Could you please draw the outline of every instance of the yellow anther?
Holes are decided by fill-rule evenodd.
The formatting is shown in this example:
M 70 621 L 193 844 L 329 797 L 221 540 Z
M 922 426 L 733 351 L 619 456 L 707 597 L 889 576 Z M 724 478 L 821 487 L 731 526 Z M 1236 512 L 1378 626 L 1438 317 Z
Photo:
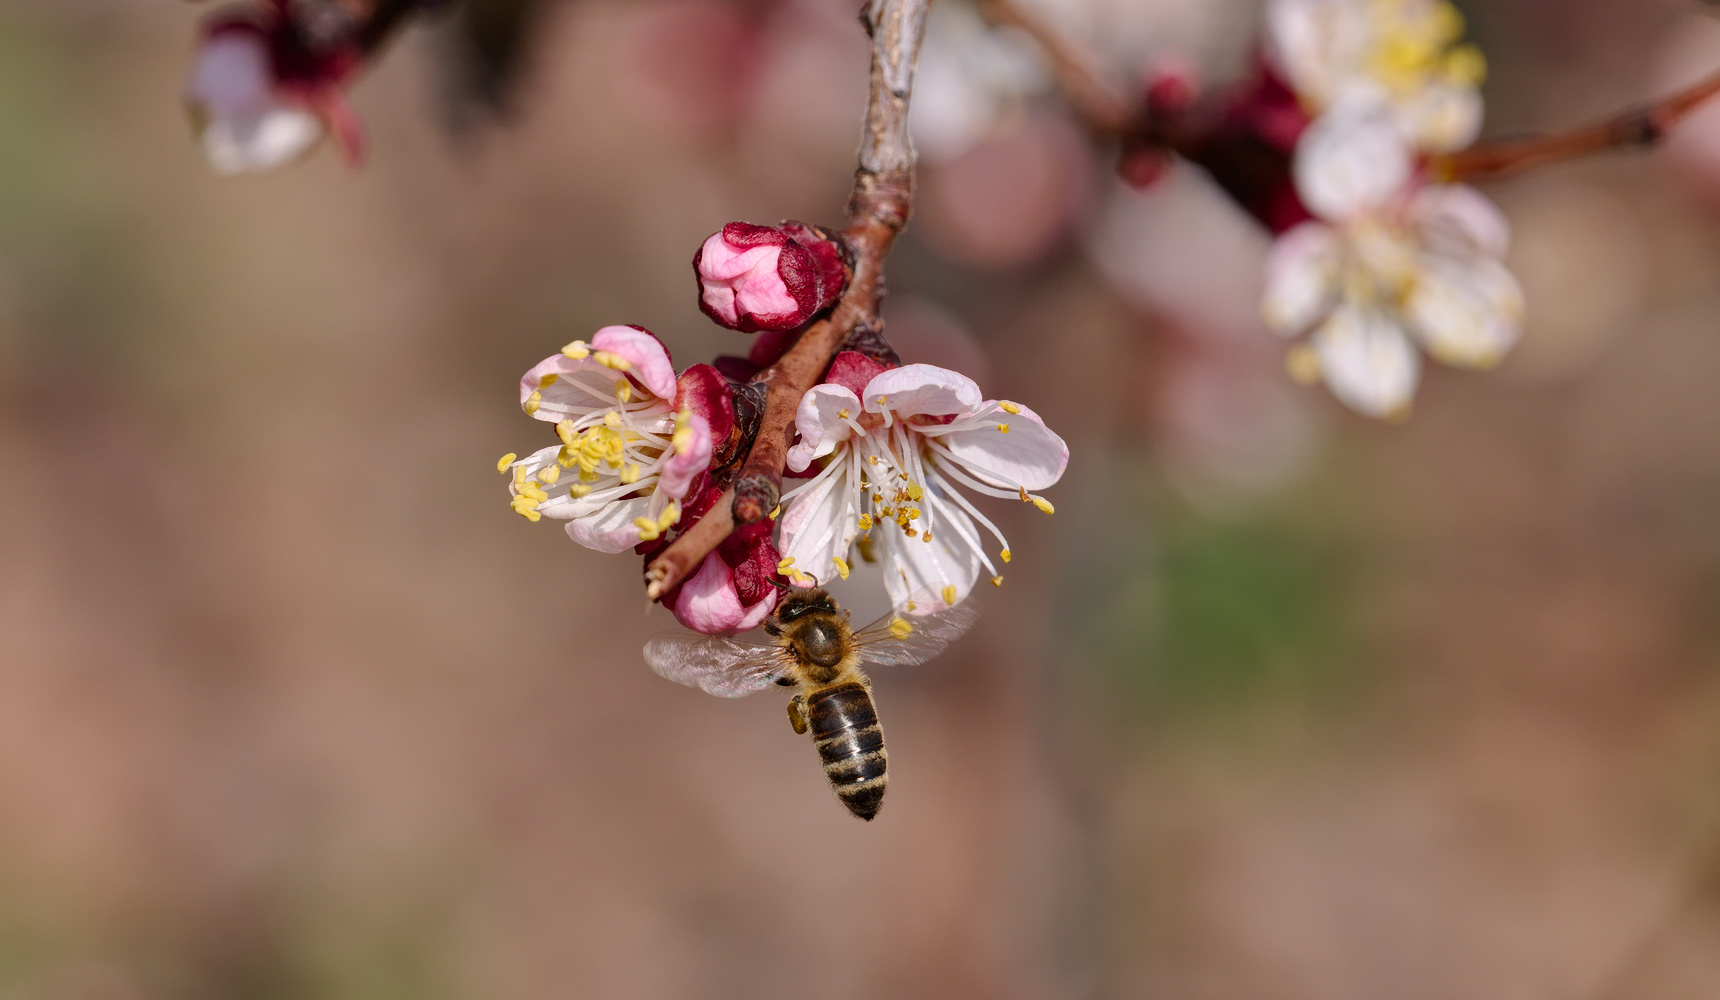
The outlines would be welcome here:
M 572 360 L 582 360 L 589 356 L 591 352 L 587 344 L 581 340 L 576 340 L 563 347 L 561 353 Z
M 1486 59 L 1479 48 L 1470 43 L 1452 48 L 1445 56 L 1444 65 L 1444 73 L 1451 82 L 1460 86 L 1471 87 L 1479 86 L 1485 79 L 1487 70 Z
M 521 507 L 515 507 L 514 510 L 523 517 L 529 521 L 534 522 L 541 520 L 542 515 L 534 509 Z
M 868 455 L 867 458 L 868 463 L 874 466 L 878 465 L 880 461 L 879 456 L 875 455 Z
M 635 518 L 633 523 L 639 531 L 641 541 L 652 541 L 660 537 L 661 533 L 656 522 L 647 517 Z
M 913 483 L 909 483 L 906 492 L 907 496 L 912 500 L 917 502 L 922 500 L 924 496 L 924 490 L 919 484 Z
M 665 531 L 672 525 L 676 524 L 680 518 L 680 509 L 677 502 L 671 501 L 658 518 L 657 523 L 658 528 Z
M 916 520 L 921 516 L 922 512 L 919 508 L 909 508 L 906 512 L 909 519 L 912 520 Z
M 621 428 L 623 421 L 622 416 L 619 411 L 611 410 L 605 414 L 604 421 L 605 427 L 612 430 Z
M 1310 345 L 1303 343 L 1294 346 L 1286 353 L 1285 366 L 1288 373 L 1293 379 L 1305 385 L 1311 385 L 1321 379 L 1321 364 L 1317 351 Z
M 1055 507 L 1048 501 L 1041 497 L 1033 496 L 1031 501 L 1037 509 L 1046 514 L 1055 514 Z
M 840 409 L 838 415 L 840 419 L 846 420 L 851 418 L 851 411 L 846 408 Z
M 676 430 L 672 436 L 672 448 L 677 455 L 686 454 L 692 446 L 694 434 L 692 427 L 683 427 Z
M 816 580 L 809 576 L 800 573 L 797 571 L 790 576 L 791 582 L 796 586 L 804 588 L 816 585 Z
M 903 619 L 899 617 L 893 620 L 888 627 L 888 629 L 892 636 L 898 639 L 905 639 L 914 632 L 913 626 Z
M 526 468 L 522 465 L 514 465 L 513 480 L 516 486 L 524 483 L 528 474 Z
M 876 403 L 881 406 L 885 405 L 887 402 L 887 396 L 881 395 L 876 398 Z
M 589 469 L 582 464 L 580 468 L 579 475 L 580 481 L 587 483 L 594 483 L 599 479 L 594 466 Z
M 933 537 L 931 532 L 929 531 L 923 533 L 921 537 L 924 542 L 930 543 Z
M 558 481 L 560 474 L 560 466 L 551 464 L 538 471 L 537 478 L 542 482 L 546 484 L 553 484 Z
M 787 575 L 789 570 L 795 564 L 795 557 L 789 556 L 781 559 L 777 565 L 776 570 L 777 574 L 782 575 Z
M 906 537 L 911 538 L 917 537 L 918 533 L 917 530 L 907 526 L 904 530 Z
M 548 495 L 537 485 L 530 482 L 519 487 L 519 494 L 539 503 L 544 502 L 548 500 Z
M 559 378 L 558 374 L 552 372 L 541 376 L 539 386 L 540 389 L 549 387 L 557 382 Z
M 1012 551 L 1006 548 L 1000 551 L 1000 559 L 1005 563 L 1009 563 L 1012 558 Z
M 768 517 L 772 522 L 778 519 L 781 513 L 781 507 L 779 503 L 769 514 Z
M 850 568 L 846 560 L 840 557 L 833 557 L 833 561 L 839 577 L 844 580 L 848 580 L 850 573 Z
M 541 392 L 537 391 L 533 391 L 528 398 L 524 406 L 524 410 L 529 414 L 535 414 L 541 406 Z
M 573 498 L 581 498 L 587 495 L 591 492 L 592 488 L 589 484 L 581 483 L 576 483 L 569 486 L 568 495 Z
M 617 397 L 623 404 L 630 400 L 632 392 L 631 383 L 626 378 L 616 379 L 614 386 L 615 393 Z
M 558 452 L 557 463 L 563 468 L 572 468 L 577 462 L 577 457 L 574 451 L 569 447 L 565 446 Z
M 558 422 L 555 427 L 557 435 L 564 445 L 572 446 L 577 438 L 575 422 L 571 419 L 565 419 Z
M 870 530 L 873 524 L 872 519 L 869 514 L 861 514 L 858 519 L 858 528 L 863 531 Z
M 956 603 L 957 599 L 957 595 L 956 588 L 952 585 L 947 585 L 941 590 L 941 595 L 945 604 L 953 607 Z
M 629 371 L 632 366 L 631 362 L 621 356 L 605 351 L 600 350 L 592 353 L 592 360 L 601 365 L 619 371 Z
M 636 463 L 630 463 L 620 471 L 618 478 L 621 484 L 630 485 L 638 481 L 642 473 L 640 466 Z
M 1002 575 L 991 577 L 993 585 L 1000 588 L 1004 578 Z
M 1008 400 L 1000 401 L 1000 408 L 1013 415 L 1022 413 L 1022 407 L 1018 404 Z
M 996 425 L 998 431 L 1005 434 L 1009 433 L 1010 429 L 1010 425 L 1004 423 L 1000 423 Z
M 506 472 L 507 468 L 518 458 L 516 453 L 510 452 L 501 457 L 498 461 L 496 466 L 498 472 Z

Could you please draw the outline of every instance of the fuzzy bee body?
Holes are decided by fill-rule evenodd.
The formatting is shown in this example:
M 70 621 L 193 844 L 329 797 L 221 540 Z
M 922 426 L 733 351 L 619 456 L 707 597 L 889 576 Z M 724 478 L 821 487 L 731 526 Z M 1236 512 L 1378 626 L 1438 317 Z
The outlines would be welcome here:
M 864 664 L 909 665 L 928 661 L 978 619 L 972 608 L 960 606 L 917 619 L 916 625 L 893 613 L 858 631 L 850 628 L 848 616 L 822 588 L 791 589 L 762 627 L 769 643 L 683 633 L 666 633 L 652 639 L 645 648 L 646 662 L 660 675 L 723 697 L 739 697 L 774 683 L 799 689 L 787 709 L 794 732 L 810 735 L 830 785 L 846 808 L 868 822 L 878 813 L 887 787 L 888 756 Z

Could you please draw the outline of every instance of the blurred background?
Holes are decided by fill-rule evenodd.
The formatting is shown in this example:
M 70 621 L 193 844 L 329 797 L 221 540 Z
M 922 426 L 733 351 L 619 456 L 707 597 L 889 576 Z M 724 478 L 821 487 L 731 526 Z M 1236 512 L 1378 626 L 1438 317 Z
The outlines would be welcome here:
M 170 0 L 0 0 L 0 960 L 5 998 L 991 998 L 1684 998 L 1714 996 L 1720 975 L 1720 106 L 1699 115 L 1661 152 L 1609 156 L 1487 186 L 1516 229 L 1510 263 L 1530 296 L 1529 334 L 1497 373 L 1431 370 L 1407 424 L 1375 424 L 1290 381 L 1256 312 L 1267 237 L 1195 171 L 1178 167 L 1145 192 L 1123 187 L 1051 97 L 1030 53 L 987 37 L 956 0 L 941 0 L 926 53 L 919 213 L 890 264 L 889 332 L 906 357 L 962 367 L 991 395 L 1027 401 L 1072 444 L 1055 517 L 994 505 L 1017 556 L 976 633 L 930 666 L 875 676 L 893 764 L 889 802 L 869 826 L 842 811 L 773 694 L 729 703 L 656 679 L 637 650 L 669 617 L 645 610 L 634 559 L 599 556 L 509 512 L 495 457 L 550 442 L 517 408 L 518 375 L 562 344 L 611 322 L 647 325 L 687 364 L 746 346 L 699 315 L 689 258 L 725 220 L 838 222 L 853 165 L 867 63 L 851 0 L 481 0 L 406 32 L 354 92 L 373 141 L 369 167 L 347 172 L 327 148 L 270 177 L 217 181 L 195 147 L 179 99 L 202 6 Z M 1470 34 L 1490 56 L 1488 134 L 1564 127 L 1675 87 L 1720 65 L 1720 20 L 1675 0 L 1470 0 Z M 1241 0 L 1044 0 L 1035 8 L 1090 51 L 1121 88 L 1167 64 L 1219 84 L 1241 71 L 1260 13 Z

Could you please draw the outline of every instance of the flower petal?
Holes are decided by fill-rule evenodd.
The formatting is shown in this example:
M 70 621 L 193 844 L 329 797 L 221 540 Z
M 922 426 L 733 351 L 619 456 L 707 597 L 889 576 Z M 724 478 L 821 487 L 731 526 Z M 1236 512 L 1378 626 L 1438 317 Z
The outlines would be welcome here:
M 628 373 L 644 387 L 661 399 L 673 399 L 675 392 L 675 374 L 669 353 L 656 336 L 648 331 L 635 326 L 613 325 L 602 328 L 595 333 L 591 341 L 591 347 L 625 358 L 632 366 Z
M 966 413 L 979 405 L 984 399 L 976 383 L 960 373 L 926 364 L 912 364 L 884 372 L 867 383 L 864 399 L 866 412 L 882 413 L 886 408 L 901 417 L 920 415 L 941 416 Z
M 692 415 L 688 421 L 692 436 L 685 450 L 671 449 L 661 468 L 658 492 L 678 501 L 685 497 L 694 477 L 708 468 L 712 453 L 712 438 L 709 424 L 702 416 Z
M 1403 413 L 1411 401 L 1419 376 L 1420 359 L 1401 327 L 1385 315 L 1346 304 L 1339 307 L 1326 322 L 1315 331 L 1311 340 L 1327 385 L 1339 400 L 1364 415 L 1386 417 Z
M 600 552 L 614 554 L 628 550 L 640 542 L 638 526 L 633 523 L 636 518 L 645 517 L 651 513 L 651 497 L 637 497 L 606 503 L 590 515 L 575 518 L 567 522 L 566 533 L 577 543 Z
M 796 428 L 800 440 L 787 452 L 786 469 L 795 472 L 805 471 L 814 460 L 829 454 L 852 434 L 852 430 L 839 414 L 845 410 L 854 418 L 861 412 L 860 399 L 847 389 L 837 385 L 821 384 L 814 387 L 803 396 L 796 413 Z
M 1019 412 L 1011 413 L 998 401 L 987 401 L 973 417 L 961 419 L 954 429 L 937 437 L 961 464 L 984 478 L 1032 490 L 1044 489 L 1056 483 L 1066 468 L 1069 450 L 1062 438 L 1048 428 L 1036 413 L 1018 404 L 1009 404 Z M 1000 425 L 1008 427 L 1008 433 L 999 430 Z
M 872 533 L 875 539 L 882 536 L 882 559 L 886 588 L 893 606 L 905 610 L 911 601 L 914 615 L 935 614 L 966 599 L 978 577 L 981 564 L 977 553 L 954 525 L 937 524 L 933 542 L 927 543 L 918 537 L 911 538 L 887 524 Z M 966 515 L 947 504 L 941 520 L 961 519 L 966 536 L 975 537 L 972 521 Z M 945 587 L 953 587 L 954 602 L 945 601 Z
M 853 507 L 848 501 L 857 484 L 851 484 L 845 470 L 837 469 L 807 487 L 787 502 L 779 523 L 780 535 L 778 549 L 782 557 L 793 557 L 796 571 L 827 581 L 837 574 L 833 558 L 845 556 L 859 530 L 857 524 L 850 518 Z
M 1416 194 L 1409 205 L 1409 222 L 1420 232 L 1422 240 L 1430 250 L 1451 256 L 1481 255 L 1500 258 L 1508 251 L 1510 233 L 1508 221 L 1492 200 L 1472 187 L 1456 184 L 1437 184 L 1424 186 Z
M 1417 89 L 1400 104 L 1406 123 L 1419 148 L 1432 152 L 1450 152 L 1468 147 L 1479 136 L 1483 117 L 1483 103 L 1479 91 L 1473 86 L 1437 81 L 1431 81 Z
M 1262 304 L 1262 314 L 1267 324 L 1277 333 L 1292 336 L 1302 333 L 1330 312 L 1336 301 L 1343 255 L 1343 242 L 1338 232 L 1330 226 L 1317 222 L 1306 222 L 1287 231 L 1275 242 L 1266 266 L 1266 287 Z
M 1319 217 L 1337 221 L 1378 208 L 1402 192 L 1413 176 L 1414 158 L 1398 119 L 1387 105 L 1358 99 L 1334 108 L 1311 123 L 1299 140 L 1292 167 L 1298 192 L 1307 208 Z
M 773 607 L 774 601 L 766 599 L 750 607 L 743 605 L 733 582 L 732 571 L 717 554 L 707 555 L 698 572 L 684 584 L 672 610 L 678 621 L 688 628 L 705 634 L 724 635 L 745 631 L 757 626 Z
M 1461 260 L 1428 256 L 1423 258 L 1421 275 L 1404 307 L 1406 318 L 1428 352 L 1443 363 L 1464 367 L 1487 368 L 1497 364 L 1520 336 L 1524 313 L 1524 297 L 1520 286 L 1505 266 L 1489 256 Z

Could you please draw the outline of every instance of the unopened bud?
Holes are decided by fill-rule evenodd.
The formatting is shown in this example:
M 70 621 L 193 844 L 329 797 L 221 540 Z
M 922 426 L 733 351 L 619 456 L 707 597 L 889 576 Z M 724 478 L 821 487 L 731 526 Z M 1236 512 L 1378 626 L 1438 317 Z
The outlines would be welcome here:
M 692 261 L 701 286 L 701 309 L 720 325 L 745 332 L 793 330 L 804 325 L 836 302 L 846 285 L 849 271 L 838 243 L 821 230 L 796 221 L 770 227 L 734 221 L 706 240 Z

